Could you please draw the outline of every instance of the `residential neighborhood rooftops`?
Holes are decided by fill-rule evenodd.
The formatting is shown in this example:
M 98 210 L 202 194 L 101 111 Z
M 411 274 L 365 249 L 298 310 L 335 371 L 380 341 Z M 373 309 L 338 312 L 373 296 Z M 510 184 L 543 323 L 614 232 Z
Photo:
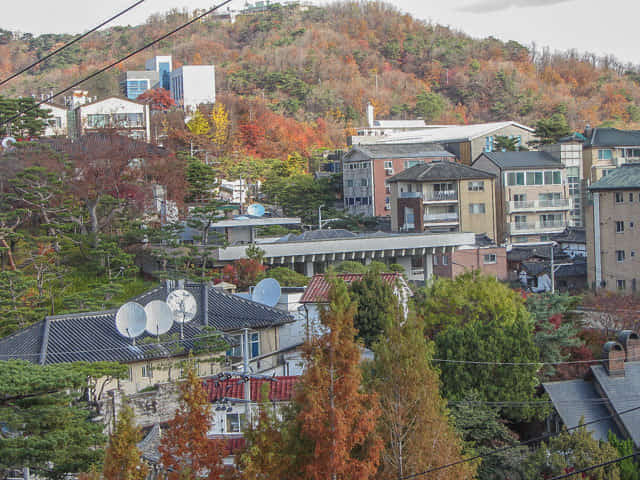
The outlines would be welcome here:
M 489 179 L 494 178 L 494 175 L 459 163 L 435 161 L 433 162 L 416 165 L 399 173 L 387 180 L 389 183 L 401 181 L 409 181 L 424 182 L 444 180 L 479 179 Z
M 331 285 L 326 275 L 320 274 L 321 275 L 316 275 L 310 280 L 305 292 L 300 300 L 300 303 L 324 303 L 328 302 L 328 298 Z M 402 276 L 398 273 L 381 273 L 380 276 L 385 282 L 392 286 L 396 284 L 396 282 L 401 281 Z M 362 280 L 364 274 L 337 274 L 336 277 L 348 284 L 353 282 Z
M 397 134 L 382 138 L 376 143 L 380 144 L 384 143 L 388 144 L 399 143 L 414 143 L 437 142 L 444 143 L 460 141 L 469 141 L 490 134 L 495 131 L 511 126 L 515 126 L 533 133 L 533 129 L 524 125 L 512 121 L 498 122 L 467 125 L 459 125 L 427 129 Z
M 545 152 L 535 151 L 518 151 L 516 152 L 485 152 L 481 155 L 488 159 L 502 170 L 529 169 L 539 169 L 543 168 L 565 169 L 564 165 L 560 162 L 556 160 L 549 154 Z
M 627 163 L 613 170 L 610 170 L 608 174 L 590 186 L 590 190 L 594 191 L 603 190 L 632 189 L 636 189 L 640 188 L 640 163 Z
M 628 146 L 640 146 L 640 130 L 621 130 L 613 128 L 594 128 L 589 137 L 585 143 L 585 147 L 605 147 Z
M 396 144 L 386 145 L 382 144 L 360 145 L 352 148 L 344 157 L 344 162 L 359 161 L 363 159 L 381 159 L 404 158 L 423 158 L 432 157 L 455 158 L 455 155 L 445 150 L 442 145 L 431 143 L 414 143 L 410 144 Z

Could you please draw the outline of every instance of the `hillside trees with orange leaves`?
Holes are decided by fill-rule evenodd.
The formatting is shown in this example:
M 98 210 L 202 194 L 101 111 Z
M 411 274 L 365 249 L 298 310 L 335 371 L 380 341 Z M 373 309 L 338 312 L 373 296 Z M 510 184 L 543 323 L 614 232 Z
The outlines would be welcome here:
M 105 454 L 103 474 L 105 480 L 145 480 L 148 472 L 148 468 L 141 457 L 141 452 L 136 445 L 141 439 L 141 433 L 140 428 L 135 425 L 133 411 L 130 406 L 126 405 L 121 409 L 114 433 L 110 436 L 108 445 Z

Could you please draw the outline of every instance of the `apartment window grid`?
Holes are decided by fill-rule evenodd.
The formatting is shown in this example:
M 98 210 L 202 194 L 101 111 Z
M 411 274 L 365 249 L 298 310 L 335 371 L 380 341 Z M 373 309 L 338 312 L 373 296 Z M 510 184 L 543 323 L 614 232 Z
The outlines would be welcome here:
M 562 185 L 562 172 L 559 170 L 546 170 L 544 171 L 509 172 L 507 172 L 507 185 L 512 186 L 524 186 L 547 185 Z
M 468 191 L 477 192 L 483 192 L 484 190 L 484 181 L 470 181 L 468 185 Z
M 623 250 L 616 250 L 616 259 L 618 263 L 624 263 L 625 259 L 625 251 Z
M 616 233 L 624 233 L 624 221 L 616 221 L 615 223 L 616 229 Z

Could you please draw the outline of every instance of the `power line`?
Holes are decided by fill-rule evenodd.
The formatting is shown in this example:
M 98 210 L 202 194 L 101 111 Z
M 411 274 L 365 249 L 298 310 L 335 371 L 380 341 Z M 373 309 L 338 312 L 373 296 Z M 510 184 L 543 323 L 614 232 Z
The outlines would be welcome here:
M 413 474 L 402 477 L 400 480 L 407 480 L 427 475 L 430 473 L 442 470 L 497 454 L 503 452 L 544 440 L 558 435 L 563 432 L 555 432 L 530 439 L 511 446 L 500 448 L 487 453 L 463 459 L 418 473 Z M 570 431 L 606 420 L 614 418 L 616 415 L 615 415 L 610 415 L 603 417 L 586 422 L 574 427 L 567 428 L 563 431 Z M 621 412 L 617 414 L 619 416 L 635 411 L 640 410 L 640 406 L 639 406 Z
M 580 360 L 572 361 L 548 362 L 502 362 L 480 361 L 463 360 L 441 359 L 435 358 L 430 361 L 437 363 L 473 364 L 475 365 L 496 366 L 546 366 L 544 365 L 552 366 L 572 364 L 591 364 L 606 361 L 606 359 Z
M 0 80 L 0 86 L 1 86 L 13 79 L 52 57 L 76 43 L 102 27 L 112 22 L 112 21 L 128 12 L 142 3 L 147 0 L 140 0 L 101 23 L 85 33 L 77 37 L 50 53 L 39 59 L 3 80 Z
M 195 17 L 191 20 L 135 50 L 131 53 L 126 55 L 93 73 L 53 94 L 48 100 L 55 98 L 89 80 L 101 74 L 122 62 L 125 61 L 139 53 L 169 37 L 174 34 L 198 21 L 218 9 L 231 2 L 231 0 L 225 0 L 214 7 Z M 42 101 L 24 110 L 0 123 L 1 127 L 17 119 L 22 115 L 38 108 L 47 101 Z
M 579 474 L 599 468 L 605 467 L 622 461 L 636 456 L 640 454 L 640 452 L 636 452 L 634 453 L 605 462 L 578 470 L 565 474 L 553 477 L 549 480 L 559 480 L 567 478 Z

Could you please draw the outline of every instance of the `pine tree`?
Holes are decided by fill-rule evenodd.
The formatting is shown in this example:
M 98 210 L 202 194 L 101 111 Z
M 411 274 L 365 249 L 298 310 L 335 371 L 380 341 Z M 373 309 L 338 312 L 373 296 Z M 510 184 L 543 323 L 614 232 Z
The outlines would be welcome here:
M 114 432 L 109 439 L 109 444 L 106 450 L 103 471 L 104 480 L 143 480 L 146 478 L 148 471 L 147 465 L 141 460 L 141 453 L 137 446 L 137 442 L 140 440 L 141 434 L 140 429 L 134 424 L 134 415 L 133 411 L 129 406 L 125 405 L 122 409 Z
M 314 480 L 340 479 L 363 480 L 373 478 L 378 467 L 382 441 L 376 431 L 376 422 L 381 413 L 376 395 L 363 392 L 361 384 L 362 376 L 359 363 L 360 357 L 360 344 L 354 340 L 356 331 L 352 323 L 356 305 L 350 298 L 344 282 L 332 280 L 329 308 L 321 313 L 321 321 L 328 331 L 325 335 L 315 338 L 305 346 L 306 370 L 300 381 L 300 389 L 295 400 L 300 410 L 297 418 L 302 438 L 311 444 L 311 455 L 302 468 L 305 477 Z
M 411 317 L 402 325 L 403 315 L 399 311 L 394 322 L 386 331 L 385 336 L 374 347 L 375 354 L 370 384 L 371 389 L 378 394 L 382 413 L 378 422 L 378 428 L 385 444 L 379 476 L 381 480 L 400 478 L 460 460 L 462 456 L 462 443 L 460 437 L 451 425 L 445 401 L 440 394 L 438 374 L 430 364 L 434 346 L 427 342 L 415 319 Z M 464 463 L 450 469 L 432 474 L 432 478 L 445 478 L 468 479 L 474 478 L 476 466 L 470 463 Z
M 181 396 L 179 407 L 174 417 L 169 423 L 168 429 L 163 434 L 160 450 L 162 464 L 168 471 L 168 480 L 193 480 L 205 478 L 212 480 L 221 478 L 223 473 L 224 442 L 220 440 L 210 440 L 207 435 L 210 427 L 212 416 L 205 389 L 196 374 L 192 361 L 189 359 L 187 367 L 187 380 L 180 385 Z
M 390 324 L 397 302 L 392 287 L 381 277 L 379 272 L 374 269 L 366 273 L 360 281 L 355 281 L 350 285 L 349 290 L 358 306 L 354 319 L 354 325 L 358 332 L 358 338 L 362 339 L 368 348 L 372 345 Z

